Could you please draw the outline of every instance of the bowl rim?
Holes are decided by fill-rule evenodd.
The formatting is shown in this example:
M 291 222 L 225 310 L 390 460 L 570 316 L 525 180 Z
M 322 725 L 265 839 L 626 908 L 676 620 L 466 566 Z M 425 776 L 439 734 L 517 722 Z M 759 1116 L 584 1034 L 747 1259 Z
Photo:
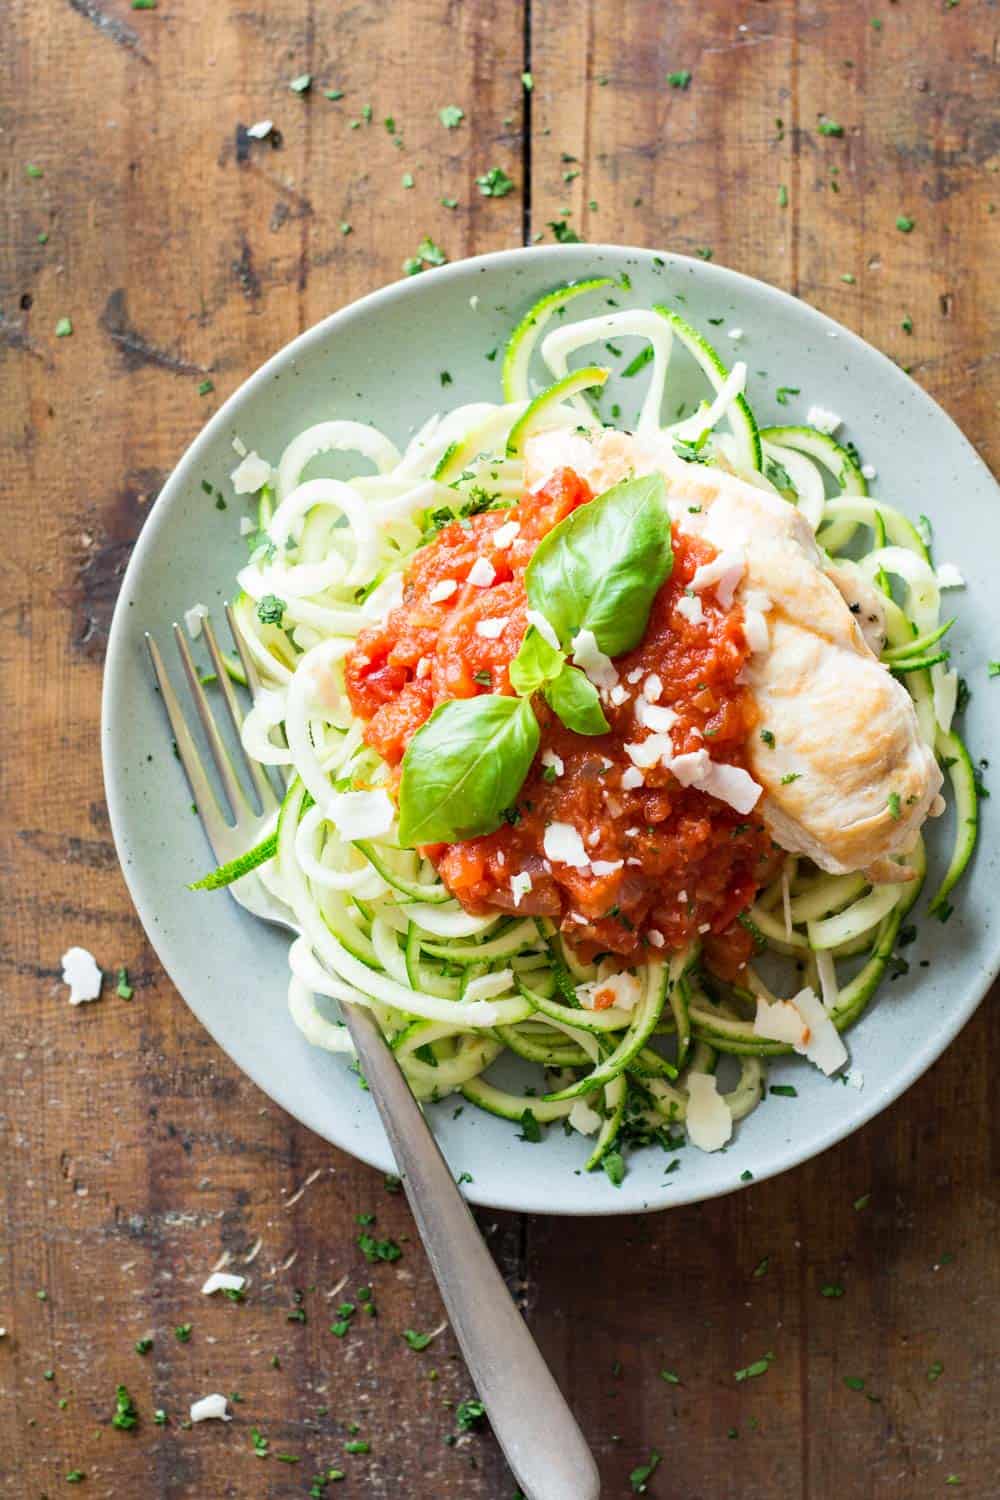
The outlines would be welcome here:
M 651 247 L 582 243 L 512 247 L 451 261 L 417 277 L 404 276 L 339 307 L 280 347 L 242 381 L 193 438 L 177 461 L 151 507 L 130 556 L 115 603 L 103 669 L 100 721 L 103 780 L 116 854 L 134 909 L 163 969 L 193 1015 L 227 1056 L 269 1099 L 323 1139 L 380 1171 L 395 1170 L 379 1131 L 372 1146 L 367 1138 L 360 1142 L 345 1134 L 337 1141 L 296 1108 L 294 1097 L 277 1099 L 259 1069 L 236 1061 L 218 1037 L 206 1010 L 183 994 L 167 955 L 161 949 L 152 905 L 139 890 L 139 878 L 127 853 L 125 795 L 120 789 L 122 760 L 113 726 L 113 701 L 119 662 L 126 648 L 127 612 L 120 604 L 130 582 L 154 548 L 177 495 L 185 489 L 203 453 L 233 426 L 233 418 L 249 395 L 334 333 L 339 324 L 413 295 L 423 283 L 422 276 L 432 273 L 435 285 L 479 271 L 510 269 L 527 256 L 555 262 L 562 282 L 576 279 L 575 265 L 591 267 L 595 259 L 650 261 L 691 271 L 726 285 L 734 281 L 765 304 L 772 299 L 844 341 L 839 348 L 863 350 L 866 359 L 875 358 L 894 381 L 907 380 L 913 398 L 950 427 L 950 437 L 995 486 L 991 471 L 950 415 L 892 360 L 853 331 L 794 294 L 719 263 Z M 632 1203 L 597 1195 L 586 1206 L 519 1200 L 516 1191 L 508 1195 L 465 1189 L 468 1201 L 479 1206 L 517 1212 L 541 1212 L 556 1216 L 599 1217 L 664 1210 L 723 1196 L 793 1169 L 847 1138 L 904 1094 L 942 1055 L 974 1013 L 1000 972 L 1000 943 L 990 961 L 982 967 L 933 1039 L 913 1049 L 890 1081 L 868 1095 L 844 1126 L 836 1123 L 801 1146 L 790 1142 L 772 1151 L 773 1162 L 754 1173 L 751 1181 L 716 1185 L 706 1190 L 686 1191 L 682 1185 L 656 1190 L 640 1210 Z

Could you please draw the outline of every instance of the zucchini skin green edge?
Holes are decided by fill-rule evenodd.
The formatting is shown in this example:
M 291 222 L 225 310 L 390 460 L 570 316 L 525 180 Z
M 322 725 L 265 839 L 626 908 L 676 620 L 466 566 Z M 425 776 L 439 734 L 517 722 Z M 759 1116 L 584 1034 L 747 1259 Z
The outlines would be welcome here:
M 938 730 L 935 748 L 940 759 L 946 763 L 954 794 L 957 825 L 954 851 L 947 871 L 929 906 L 929 914 L 940 917 L 943 921 L 947 898 L 964 872 L 973 854 L 978 838 L 979 816 L 979 800 L 972 761 L 965 743 L 955 731 L 945 732 Z

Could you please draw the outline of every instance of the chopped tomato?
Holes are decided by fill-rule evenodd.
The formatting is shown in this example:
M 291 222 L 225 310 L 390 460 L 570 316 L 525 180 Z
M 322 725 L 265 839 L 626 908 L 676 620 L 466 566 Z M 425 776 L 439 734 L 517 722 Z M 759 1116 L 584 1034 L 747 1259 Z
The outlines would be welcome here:
M 541 730 L 540 752 L 504 825 L 489 835 L 428 850 L 446 884 L 470 912 L 500 910 L 553 917 L 584 958 L 605 951 L 629 958 L 676 950 L 701 935 L 707 956 L 722 977 L 735 978 L 752 950 L 752 937 L 736 920 L 771 873 L 774 846 L 757 815 L 742 817 L 726 804 L 693 787 L 683 788 L 662 763 L 644 769 L 640 786 L 622 785 L 622 774 L 635 769 L 626 747 L 645 738 L 642 702 L 668 707 L 675 716 L 669 731 L 675 754 L 706 748 L 714 759 L 746 768 L 745 742 L 757 719 L 753 700 L 739 680 L 748 654 L 741 608 L 721 609 L 711 592 L 702 593 L 703 619 L 693 621 L 678 607 L 698 567 L 716 556 L 714 547 L 673 528 L 674 569 L 656 596 L 642 644 L 615 662 L 620 690 L 603 701 L 611 732 L 592 738 L 569 732 L 538 697 L 534 702 Z M 450 523 L 411 560 L 403 602 L 382 625 L 363 631 L 345 664 L 352 710 L 366 722 L 365 740 L 396 769 L 412 736 L 440 702 L 482 693 L 510 694 L 508 669 L 527 628 L 524 572 L 539 540 L 572 510 L 593 498 L 584 480 L 564 469 L 515 506 Z M 554 822 L 569 823 L 581 833 L 591 864 L 582 869 L 549 861 L 544 855 L 544 830 Z M 490 564 L 489 581 L 474 583 L 469 577 L 480 558 Z M 530 875 L 530 891 L 512 889 L 511 876 Z M 511 521 L 518 523 L 518 533 L 506 546 Z

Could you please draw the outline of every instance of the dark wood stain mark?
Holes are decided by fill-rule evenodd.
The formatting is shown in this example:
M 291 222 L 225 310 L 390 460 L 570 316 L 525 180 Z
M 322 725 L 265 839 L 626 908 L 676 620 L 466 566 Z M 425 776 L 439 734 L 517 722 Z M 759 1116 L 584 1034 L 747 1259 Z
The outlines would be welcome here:
M 44 354 L 36 347 L 22 324 L 10 322 L 0 314 L 0 352 L 4 347 L 28 354 L 44 363 L 46 362 Z
M 248 128 L 241 123 L 237 123 L 235 131 L 235 157 L 237 164 L 242 165 L 250 159 L 251 144 L 252 139 L 248 133 Z
M 117 858 L 113 843 L 109 841 L 84 839 L 73 836 L 65 836 L 40 829 L 19 830 L 16 837 L 25 846 L 46 859 L 85 866 L 92 869 L 109 869 L 117 867 Z
M 253 255 L 248 241 L 244 235 L 241 239 L 241 247 L 239 257 L 232 262 L 231 270 L 245 298 L 252 303 L 260 300 L 262 294 L 260 279 L 254 265 Z
M 110 293 L 98 322 L 123 356 L 126 368 L 132 370 L 145 366 L 152 366 L 179 375 L 203 375 L 208 373 L 206 368 L 158 347 L 152 343 L 132 325 L 128 315 L 125 289 L 119 288 Z
M 112 614 L 126 566 L 153 499 L 166 479 L 165 471 L 145 468 L 128 472 L 122 488 L 103 510 L 100 525 L 93 529 L 93 539 L 80 560 L 74 586 L 71 640 L 73 650 L 92 660 L 102 661 L 106 649 Z
M 149 59 L 142 50 L 139 36 L 134 30 L 116 17 L 108 14 L 93 0 L 67 0 L 71 9 L 94 25 L 107 39 L 132 53 L 139 60 L 149 66 Z

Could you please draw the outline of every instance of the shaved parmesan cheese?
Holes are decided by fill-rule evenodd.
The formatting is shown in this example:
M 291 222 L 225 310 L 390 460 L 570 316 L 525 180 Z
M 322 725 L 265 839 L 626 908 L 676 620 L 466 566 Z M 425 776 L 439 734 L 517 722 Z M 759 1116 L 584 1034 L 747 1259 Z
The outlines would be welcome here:
M 207 607 L 200 603 L 193 606 L 184 612 L 184 620 L 186 629 L 191 640 L 197 639 L 202 634 L 203 620 L 210 613 Z
M 635 743 L 627 743 L 624 748 L 634 765 L 644 769 L 660 762 L 669 763 L 673 752 L 672 742 L 667 734 L 650 734 L 645 740 Z
M 208 1278 L 201 1289 L 202 1295 L 211 1295 L 218 1291 L 241 1291 L 246 1283 L 246 1278 L 240 1275 L 221 1272 L 213 1272 Z
M 809 408 L 807 416 L 807 424 L 825 435 L 833 435 L 843 423 L 843 418 L 833 410 L 818 405 L 814 405 Z
M 488 587 L 493 583 L 496 577 L 496 571 L 492 563 L 484 557 L 478 557 L 473 565 L 467 577 L 467 582 L 477 587 Z
M 725 548 L 711 561 L 698 567 L 691 581 L 691 587 L 695 593 L 700 593 L 714 585 L 718 602 L 723 609 L 730 609 L 736 590 L 746 571 L 746 555 L 742 548 Z
M 618 674 L 614 667 L 610 658 L 598 648 L 596 638 L 591 630 L 581 630 L 572 642 L 573 649 L 572 662 L 581 669 L 595 687 L 609 689 L 618 683 Z
M 635 668 L 627 674 L 626 680 L 630 685 L 634 685 L 640 681 L 644 675 L 643 668 Z
M 646 678 L 643 684 L 642 691 L 643 697 L 650 703 L 654 703 L 662 696 L 663 686 L 661 678 L 656 673 L 651 673 Z
M 378 838 L 388 832 L 392 825 L 395 809 L 385 789 L 378 788 L 373 790 L 337 793 L 331 793 L 328 810 L 330 819 L 335 825 L 342 838 L 349 842 L 357 840 Z
M 273 121 L 267 119 L 255 123 L 247 129 L 246 133 L 250 138 L 261 140 L 270 135 L 273 129 Z
M 71 947 L 61 958 L 63 982 L 70 987 L 69 1003 L 75 1005 L 99 999 L 103 980 L 103 975 L 92 954 L 81 947 Z
M 505 969 L 496 973 L 485 974 L 470 980 L 465 989 L 463 999 L 468 1002 L 487 1000 L 506 992 L 513 987 L 513 970 Z
M 233 437 L 231 446 L 240 458 L 246 457 L 248 450 L 240 437 L 237 435 Z
M 362 613 L 368 618 L 383 624 L 392 611 L 398 608 L 403 603 L 403 574 L 394 572 L 376 586 L 361 605 Z
M 874 480 L 877 476 L 877 469 L 869 463 L 866 463 L 861 466 L 861 473 L 866 480 Z
M 641 996 L 643 986 L 635 975 L 620 971 L 576 986 L 576 994 L 582 1006 L 591 1010 L 608 1008 L 611 1004 L 623 1010 L 632 1010 Z
M 628 690 L 619 683 L 611 688 L 608 696 L 610 703 L 614 706 L 620 706 L 629 700 Z
M 718 1150 L 728 1142 L 732 1135 L 733 1122 L 730 1110 L 724 1099 L 719 1095 L 715 1076 L 711 1074 L 693 1073 L 688 1080 L 688 1100 L 685 1124 L 688 1136 L 692 1144 L 707 1152 Z
M 792 1001 L 802 1015 L 810 1031 L 810 1037 L 805 1049 L 805 1056 L 829 1077 L 846 1063 L 848 1056 L 846 1048 L 829 1015 L 813 990 L 807 986 Z
M 614 873 L 623 868 L 623 860 L 614 861 L 598 860 L 593 860 L 591 866 L 594 875 L 598 877 L 603 877 Z
M 735 341 L 741 340 L 744 336 L 744 330 L 740 327 L 735 327 L 727 331 L 729 338 Z
M 707 750 L 701 749 L 696 751 L 683 753 L 672 758 L 669 769 L 682 786 L 701 785 L 711 764 L 710 756 Z
M 530 873 L 524 871 L 512 875 L 509 882 L 515 906 L 519 908 L 522 898 L 532 890 L 532 879 Z
M 790 1001 L 781 1000 L 771 1004 L 758 996 L 756 1016 L 754 1022 L 754 1033 L 762 1038 L 790 1046 L 804 1053 L 803 1034 L 807 1031 L 801 1014 Z
M 257 493 L 263 486 L 272 483 L 273 472 L 270 464 L 259 456 L 255 451 L 251 451 L 230 475 L 236 494 L 244 494 Z
M 960 588 L 965 587 L 965 581 L 957 566 L 951 563 L 942 563 L 936 570 L 936 581 L 940 589 Z
M 554 750 L 547 748 L 542 752 L 541 759 L 543 766 L 550 767 L 554 770 L 556 777 L 561 777 L 564 773 L 565 768 L 563 760 Z
M 493 640 L 499 638 L 509 622 L 509 616 L 502 616 L 496 618 L 479 620 L 475 626 L 475 633 L 483 638 Z
M 569 1114 L 568 1119 L 571 1127 L 583 1135 L 594 1135 L 601 1129 L 602 1117 L 582 1099 L 576 1099 Z
M 529 608 L 526 612 L 526 618 L 529 625 L 533 625 L 545 641 L 556 650 L 560 650 L 560 643 L 555 629 L 544 615 L 538 611 Z
M 505 550 L 510 547 L 520 531 L 520 523 L 516 521 L 510 521 L 497 528 L 491 538 L 493 546 L 499 550 Z
M 241 536 L 247 536 L 253 533 L 258 529 L 253 520 L 248 516 L 241 516 L 239 524 L 239 531 Z
M 437 583 L 428 593 L 428 601 L 432 603 L 443 602 L 452 597 L 457 591 L 459 586 L 456 580 L 444 579 Z
M 589 862 L 580 833 L 570 824 L 562 822 L 554 822 L 545 829 L 543 841 L 544 853 L 549 860 L 579 868 L 588 866 Z
M 744 629 L 748 646 L 751 653 L 756 654 L 764 653 L 768 650 L 770 642 L 768 626 L 765 615 L 761 611 L 744 607 Z
M 227 1421 L 232 1420 L 227 1413 L 227 1398 L 220 1394 L 211 1394 L 193 1403 L 190 1408 L 190 1420 L 195 1423 L 205 1420 L 216 1419 Z
M 677 613 L 687 620 L 692 624 L 698 624 L 704 621 L 704 609 L 702 601 L 699 597 L 684 593 L 677 602 L 676 607 Z
M 644 784 L 644 776 L 641 770 L 634 766 L 628 768 L 622 773 L 621 780 L 621 787 L 626 790 L 636 789 Z
M 663 733 L 670 730 L 676 722 L 678 716 L 672 708 L 655 704 L 643 697 L 636 700 L 635 715 L 637 721 L 641 726 L 659 733 Z

